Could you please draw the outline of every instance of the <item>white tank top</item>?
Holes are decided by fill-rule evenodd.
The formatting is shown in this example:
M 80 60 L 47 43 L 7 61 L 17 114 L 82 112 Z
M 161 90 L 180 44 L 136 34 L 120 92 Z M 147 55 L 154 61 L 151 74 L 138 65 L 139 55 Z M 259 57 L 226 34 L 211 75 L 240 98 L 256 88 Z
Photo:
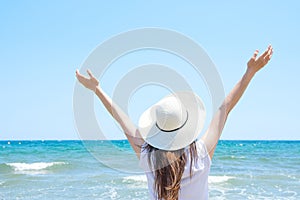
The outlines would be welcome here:
M 187 157 L 186 165 L 182 176 L 179 194 L 179 200 L 208 200 L 208 177 L 211 165 L 211 161 L 206 148 L 205 144 L 199 139 L 196 143 L 198 158 L 194 164 L 193 162 L 192 171 L 192 176 L 190 179 L 190 157 L 188 148 L 185 149 Z M 150 198 L 152 200 L 157 200 L 156 194 L 154 190 L 154 172 L 151 172 L 150 168 L 148 164 L 148 157 L 147 153 L 144 149 L 146 142 L 142 147 L 140 159 L 140 167 L 145 171 L 147 179 Z

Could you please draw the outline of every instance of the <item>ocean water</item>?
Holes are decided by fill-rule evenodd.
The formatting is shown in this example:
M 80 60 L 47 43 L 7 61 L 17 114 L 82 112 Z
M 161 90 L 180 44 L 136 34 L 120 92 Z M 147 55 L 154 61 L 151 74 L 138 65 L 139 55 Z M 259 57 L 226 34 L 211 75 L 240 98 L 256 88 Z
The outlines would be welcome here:
M 148 195 L 146 178 L 138 168 L 136 159 L 127 141 L 120 141 L 4 141 L 0 141 L 0 199 L 97 199 L 148 200 Z M 209 179 L 209 190 L 210 200 L 228 199 L 232 200 L 249 199 L 300 199 L 300 141 L 220 141 L 216 150 Z

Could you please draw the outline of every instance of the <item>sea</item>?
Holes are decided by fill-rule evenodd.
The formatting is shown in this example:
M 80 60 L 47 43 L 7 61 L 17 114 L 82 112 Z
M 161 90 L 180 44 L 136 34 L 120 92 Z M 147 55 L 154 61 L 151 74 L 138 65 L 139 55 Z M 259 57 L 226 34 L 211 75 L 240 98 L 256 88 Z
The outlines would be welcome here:
M 0 199 L 39 199 L 48 200 L 82 199 L 87 200 L 91 199 L 116 200 L 148 200 L 147 181 L 127 140 L 107 141 L 41 141 L 0 141 Z M 258 199 L 278 199 L 287 200 L 300 199 L 300 141 L 235 141 L 223 140 L 218 143 L 212 163 L 209 179 L 209 199 L 214 200 L 227 199 L 231 200 Z

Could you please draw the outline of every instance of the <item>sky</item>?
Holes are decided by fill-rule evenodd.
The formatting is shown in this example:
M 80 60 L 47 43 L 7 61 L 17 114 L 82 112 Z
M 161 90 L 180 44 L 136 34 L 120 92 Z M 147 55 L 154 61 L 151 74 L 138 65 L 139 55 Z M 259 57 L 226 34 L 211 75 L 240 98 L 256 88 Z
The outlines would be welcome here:
M 296 0 L 278 1 L 158 1 L 77 1 L 73 0 L 55 1 L 12 1 L 1 2 L 0 13 L 0 65 L 1 69 L 0 88 L 0 140 L 52 140 L 79 139 L 73 112 L 73 92 L 76 81 L 75 70 L 80 68 L 84 61 L 95 48 L 103 42 L 120 33 L 139 28 L 152 27 L 173 30 L 187 36 L 195 41 L 203 48 L 213 61 L 222 79 L 225 92 L 227 94 L 242 76 L 246 69 L 246 64 L 256 48 L 262 51 L 271 43 L 275 53 L 270 63 L 256 75 L 239 103 L 230 114 L 221 139 L 256 140 L 300 140 L 299 116 L 300 86 L 299 36 L 300 2 Z M 143 51 L 124 56 L 107 70 L 100 81 L 103 88 L 109 95 L 113 94 L 114 87 L 120 78 L 134 66 L 152 62 L 157 63 L 161 62 L 177 70 L 185 71 L 187 79 L 195 76 L 183 67 L 190 67 L 177 57 L 158 51 Z M 130 101 L 128 111 L 136 124 L 141 111 L 166 91 L 158 86 L 149 86 L 137 91 Z M 124 139 L 122 132 L 95 97 L 95 114 L 108 139 Z M 150 101 L 143 101 L 144 95 L 155 89 L 159 92 Z M 193 87 L 203 84 L 201 78 L 191 78 Z M 208 106 L 209 111 L 209 102 L 205 102 Z M 212 113 L 208 111 L 210 118 Z

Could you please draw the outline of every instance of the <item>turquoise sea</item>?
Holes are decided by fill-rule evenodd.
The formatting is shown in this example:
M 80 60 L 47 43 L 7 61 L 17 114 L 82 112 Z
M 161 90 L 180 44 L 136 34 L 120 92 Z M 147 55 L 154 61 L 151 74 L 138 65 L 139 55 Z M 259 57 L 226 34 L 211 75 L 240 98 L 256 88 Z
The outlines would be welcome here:
M 146 179 L 139 169 L 132 151 L 127 141 L 119 141 L 0 141 L 0 199 L 86 199 L 101 199 L 144 200 L 148 199 L 148 195 Z M 216 150 L 209 179 L 209 192 L 211 200 L 224 199 L 234 200 L 249 199 L 300 199 L 300 141 L 220 141 Z

